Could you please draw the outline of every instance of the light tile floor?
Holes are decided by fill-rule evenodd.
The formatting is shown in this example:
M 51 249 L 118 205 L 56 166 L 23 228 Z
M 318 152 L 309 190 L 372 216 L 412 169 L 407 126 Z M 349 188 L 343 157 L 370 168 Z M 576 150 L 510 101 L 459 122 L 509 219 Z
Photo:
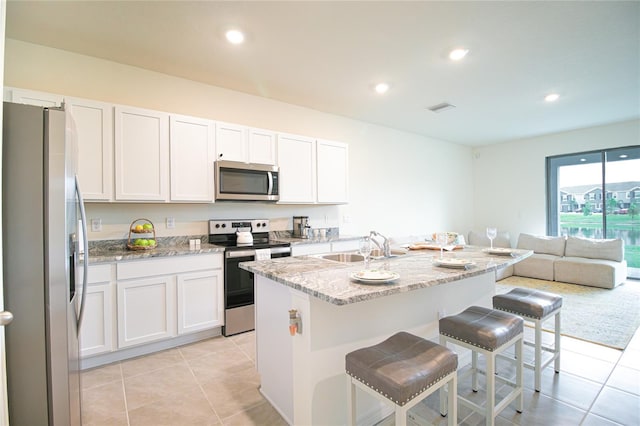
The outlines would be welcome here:
M 255 352 L 254 332 L 228 338 L 218 337 L 201 342 L 97 368 L 83 373 L 83 422 L 84 426 L 191 425 L 285 425 L 286 423 L 259 392 L 259 378 L 254 366 Z M 506 408 L 496 421 L 496 425 L 640 425 L 640 331 L 637 331 L 632 341 L 624 352 L 566 337 L 562 337 L 561 373 L 555 375 L 551 366 L 544 370 L 541 393 L 533 391 L 533 372 L 525 368 L 525 411 L 519 415 L 512 406 Z M 437 393 L 413 409 L 412 417 L 426 419 L 437 424 L 446 424 L 446 420 L 437 413 Z M 459 407 L 459 424 L 466 425 L 484 424 L 484 417 Z M 470 392 L 470 384 L 460 382 L 459 392 Z M 387 418 L 378 425 L 393 424 L 393 419 Z M 545 339 L 552 341 L 552 335 L 545 332 Z M 509 374 L 508 366 L 499 373 Z

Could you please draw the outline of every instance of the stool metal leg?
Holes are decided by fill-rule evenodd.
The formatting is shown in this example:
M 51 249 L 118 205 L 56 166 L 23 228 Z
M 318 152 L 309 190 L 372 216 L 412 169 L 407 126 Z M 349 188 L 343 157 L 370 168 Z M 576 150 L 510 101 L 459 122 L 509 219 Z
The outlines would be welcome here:
M 478 354 L 475 350 L 472 353 L 472 391 L 477 392 L 479 388 L 478 385 Z
M 534 320 L 535 326 L 535 347 L 534 373 L 535 381 L 535 391 L 540 393 L 541 385 L 541 375 L 542 353 L 542 320 L 537 319 Z
M 486 356 L 486 414 L 485 412 L 487 426 L 493 426 L 495 422 L 495 356 Z M 477 384 L 477 374 L 475 378 Z
M 356 422 L 356 398 L 355 400 L 356 387 L 351 376 L 347 374 L 347 411 L 348 409 L 347 416 L 347 424 L 350 426 L 355 426 Z
M 561 327 L 561 312 L 559 309 L 555 316 L 555 347 L 554 345 L 555 352 L 554 369 L 556 373 L 560 373 L 560 343 L 561 337 L 560 333 Z
M 447 386 L 448 392 L 448 426 L 457 426 L 457 374 L 453 376 L 450 382 Z
M 523 369 L 524 365 L 523 356 L 523 337 L 516 344 L 515 353 L 517 365 L 516 366 L 516 387 L 520 389 L 520 392 L 518 400 L 518 408 L 516 409 L 518 413 L 522 413 L 524 405 L 523 379 Z

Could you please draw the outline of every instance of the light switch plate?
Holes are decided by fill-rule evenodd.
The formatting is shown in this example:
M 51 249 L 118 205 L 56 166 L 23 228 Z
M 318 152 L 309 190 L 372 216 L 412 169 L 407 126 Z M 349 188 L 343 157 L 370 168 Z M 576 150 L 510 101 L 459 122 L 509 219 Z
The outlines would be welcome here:
M 166 220 L 166 226 L 168 229 L 172 229 L 175 228 L 175 218 L 173 217 L 167 217 Z

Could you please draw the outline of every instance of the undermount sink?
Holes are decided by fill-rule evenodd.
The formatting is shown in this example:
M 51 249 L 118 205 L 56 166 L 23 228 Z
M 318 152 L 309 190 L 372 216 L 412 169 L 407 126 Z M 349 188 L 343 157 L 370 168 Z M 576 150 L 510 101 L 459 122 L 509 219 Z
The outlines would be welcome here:
M 373 249 L 370 255 L 371 258 L 375 259 L 384 257 L 384 254 L 382 250 L 378 249 Z M 404 255 L 407 253 L 405 250 L 397 249 L 391 249 L 390 252 L 391 257 L 399 256 L 400 255 Z
M 344 263 L 359 262 L 363 262 L 364 258 L 362 255 L 353 253 L 335 253 L 331 254 L 327 254 L 318 256 L 323 259 Z

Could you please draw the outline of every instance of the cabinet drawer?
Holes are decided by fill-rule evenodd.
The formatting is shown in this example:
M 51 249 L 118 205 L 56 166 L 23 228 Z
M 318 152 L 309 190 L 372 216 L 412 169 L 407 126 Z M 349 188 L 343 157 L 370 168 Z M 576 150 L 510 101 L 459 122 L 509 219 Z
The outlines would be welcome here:
M 103 283 L 112 281 L 112 272 L 113 264 L 105 264 L 91 265 L 90 263 L 88 270 L 88 284 Z M 82 282 L 84 271 L 82 264 L 78 265 L 79 271 L 79 275 L 80 283 Z
M 222 268 L 223 264 L 223 254 L 208 254 L 206 255 L 200 255 L 178 256 L 160 259 L 138 260 L 127 262 L 121 262 L 117 263 L 117 280 L 147 277 L 158 275 L 171 275 L 181 273 L 201 270 Z

